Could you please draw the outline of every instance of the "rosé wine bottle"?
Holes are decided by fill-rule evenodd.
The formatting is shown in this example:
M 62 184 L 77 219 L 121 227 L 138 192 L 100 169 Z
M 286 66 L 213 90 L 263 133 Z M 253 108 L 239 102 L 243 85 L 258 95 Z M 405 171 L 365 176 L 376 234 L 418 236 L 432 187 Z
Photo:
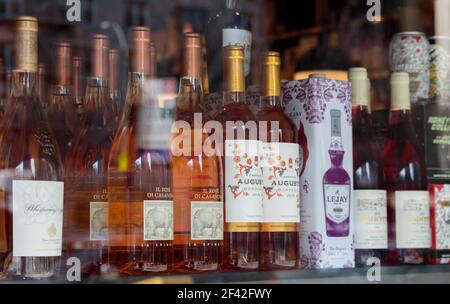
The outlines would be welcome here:
M 394 73 L 391 77 L 391 107 L 388 136 L 383 151 L 383 165 L 386 178 L 386 186 L 388 194 L 388 264 L 422 264 L 425 250 L 431 247 L 429 196 L 427 189 L 426 172 L 424 159 L 416 142 L 410 108 L 409 77 L 407 73 Z
M 343 150 L 341 134 L 341 114 L 340 110 L 330 110 L 331 120 L 331 143 L 329 151 L 331 166 L 326 172 L 323 178 L 323 191 L 325 208 L 326 228 L 327 236 L 332 237 L 345 237 L 349 236 L 350 220 L 350 206 L 351 182 L 350 177 L 343 167 L 343 162 L 345 151 Z
M 375 139 L 375 135 L 372 128 L 372 122 L 369 116 L 368 110 L 370 102 L 370 81 L 367 76 L 367 72 L 365 68 L 353 68 L 349 70 L 349 79 L 352 84 L 352 111 L 353 133 L 353 164 L 354 190 L 353 197 L 355 232 L 355 259 L 356 265 L 362 267 L 366 266 L 368 259 L 372 257 L 377 257 L 384 264 L 387 253 L 387 202 L 383 170 Z

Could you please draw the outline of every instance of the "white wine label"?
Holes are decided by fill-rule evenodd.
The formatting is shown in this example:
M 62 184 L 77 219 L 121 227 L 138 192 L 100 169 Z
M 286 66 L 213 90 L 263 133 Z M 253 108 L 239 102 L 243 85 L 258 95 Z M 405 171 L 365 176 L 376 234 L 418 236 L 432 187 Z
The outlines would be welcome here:
M 144 207 L 144 240 L 153 241 L 168 241 L 173 240 L 174 233 L 173 220 L 173 201 L 154 201 L 146 200 L 143 205 Z
M 223 222 L 223 202 L 191 201 L 191 240 L 223 240 L 224 231 Z
M 387 195 L 385 190 L 354 190 L 354 203 L 355 225 L 355 249 L 388 249 L 387 210 Z
M 339 224 L 345 221 L 349 218 L 350 212 L 350 185 L 342 185 L 328 184 L 324 184 L 324 189 L 325 209 L 326 217 L 335 223 Z
M 226 200 L 225 205 L 226 209 L 226 223 L 260 223 L 263 218 L 263 209 L 262 202 L 263 198 L 262 177 L 262 171 L 260 165 L 259 148 L 260 150 L 260 141 L 252 140 L 225 140 L 225 186 Z
M 90 237 L 89 237 L 91 241 L 104 241 L 108 240 L 108 202 L 90 202 Z
M 252 34 L 250 31 L 239 29 L 223 29 L 222 33 L 223 37 L 223 47 L 234 45 L 238 45 L 244 47 L 244 73 L 246 78 L 250 74 L 251 54 L 252 38 Z
M 13 218 L 13 256 L 61 256 L 62 244 L 63 210 L 64 186 L 63 182 L 42 181 L 14 180 L 12 184 Z
M 300 223 L 300 169 L 299 144 L 283 143 L 262 143 L 262 160 L 261 160 L 263 175 L 263 201 L 264 215 L 263 222 L 270 223 Z
M 426 191 L 395 191 L 395 205 L 396 239 L 396 246 L 401 249 L 416 248 L 431 248 L 431 242 L 430 216 L 429 203 L 429 193 Z

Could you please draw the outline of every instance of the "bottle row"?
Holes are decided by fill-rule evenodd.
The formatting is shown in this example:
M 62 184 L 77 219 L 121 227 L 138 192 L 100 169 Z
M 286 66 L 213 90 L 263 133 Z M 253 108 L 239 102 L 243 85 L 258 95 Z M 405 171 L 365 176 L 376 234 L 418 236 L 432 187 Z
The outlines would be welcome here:
M 445 212 L 430 204 L 425 163 L 415 138 L 411 117 L 410 78 L 407 73 L 393 73 L 391 79 L 391 110 L 389 135 L 382 146 L 375 144 L 368 108 L 370 83 L 365 68 L 356 68 L 349 70 L 349 82 L 332 80 L 318 74 L 303 80 L 280 83 L 280 54 L 268 51 L 263 58 L 264 84 L 257 109 L 253 112 L 246 101 L 245 48 L 238 44 L 223 47 L 223 93 L 216 114 L 207 113 L 203 88 L 203 51 L 201 35 L 185 32 L 182 53 L 185 61 L 173 110 L 161 98 L 173 87 L 155 78 L 154 49 L 149 28 L 133 27 L 130 37 L 130 70 L 125 104 L 120 112 L 109 89 L 116 84 L 109 82 L 108 61 L 118 59 L 108 49 L 108 37 L 96 34 L 92 40 L 92 69 L 82 103 L 73 97 L 71 75 L 72 58 L 69 44 L 62 43 L 56 48 L 57 86 L 46 114 L 38 97 L 37 20 L 31 17 L 19 17 L 16 24 L 15 61 L 11 82 L 11 90 L 0 127 L 0 269 L 6 277 L 44 278 L 67 272 L 66 260 L 79 259 L 84 275 L 115 273 L 123 275 L 146 275 L 164 272 L 246 271 L 309 268 L 347 268 L 365 264 L 376 258 L 385 264 L 433 262 L 450 241 L 442 229 L 448 229 Z M 435 247 L 437 237 L 444 244 L 442 248 Z

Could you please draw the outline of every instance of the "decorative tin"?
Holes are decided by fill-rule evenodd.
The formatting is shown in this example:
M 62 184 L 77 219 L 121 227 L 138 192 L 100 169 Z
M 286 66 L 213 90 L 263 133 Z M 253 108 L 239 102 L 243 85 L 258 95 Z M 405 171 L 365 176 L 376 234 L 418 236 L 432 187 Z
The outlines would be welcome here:
M 429 43 L 424 33 L 416 32 L 403 32 L 401 33 L 397 33 L 393 38 L 390 45 L 390 67 L 392 72 L 405 72 L 409 73 L 410 79 L 411 103 L 414 104 L 418 103 L 422 99 L 427 99 L 429 95 L 429 84 L 430 80 L 429 71 Z
M 429 37 L 430 43 L 430 82 L 429 95 L 430 99 L 448 100 L 450 96 L 450 37 L 444 36 Z

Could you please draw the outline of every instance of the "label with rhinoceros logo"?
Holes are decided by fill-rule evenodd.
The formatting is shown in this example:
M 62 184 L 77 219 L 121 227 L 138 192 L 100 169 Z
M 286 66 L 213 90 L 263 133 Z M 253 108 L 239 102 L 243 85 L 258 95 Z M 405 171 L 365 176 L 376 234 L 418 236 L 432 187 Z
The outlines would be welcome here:
M 191 240 L 223 240 L 223 235 L 224 231 L 223 226 L 223 202 L 218 202 L 210 201 L 212 202 L 200 201 L 191 201 Z
M 144 200 L 144 240 L 149 241 L 166 241 L 173 240 L 174 233 L 173 220 L 173 201 L 158 201 Z

